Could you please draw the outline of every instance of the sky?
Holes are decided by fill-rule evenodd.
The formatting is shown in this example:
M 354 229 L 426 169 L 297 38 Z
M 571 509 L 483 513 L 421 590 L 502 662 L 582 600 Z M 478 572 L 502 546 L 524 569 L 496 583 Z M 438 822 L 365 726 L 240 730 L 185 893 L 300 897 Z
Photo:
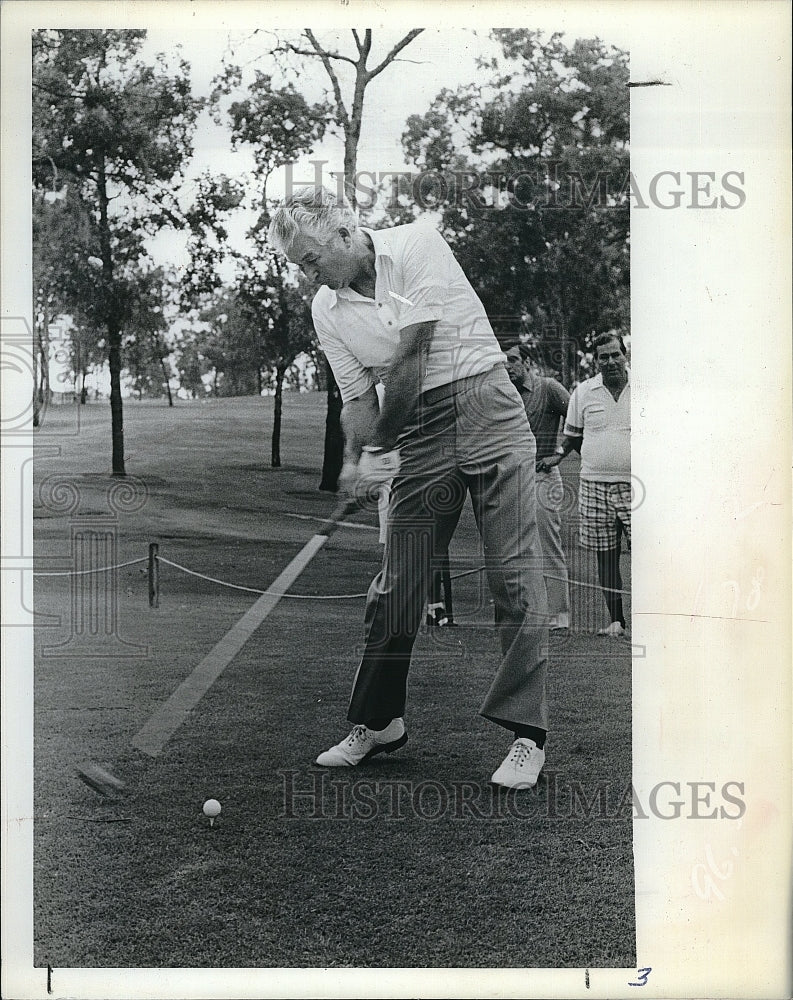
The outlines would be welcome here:
M 426 28 L 366 89 L 362 132 L 358 152 L 358 170 L 384 173 L 408 169 L 400 139 L 409 115 L 426 113 L 436 95 L 444 88 L 453 90 L 478 78 L 477 59 L 494 57 L 500 53 L 500 46 L 489 38 L 489 28 L 485 25 L 475 27 Z M 238 28 L 234 30 L 178 29 L 162 21 L 147 28 L 147 37 L 140 55 L 145 62 L 152 62 L 158 53 L 164 53 L 174 66 L 178 57 L 189 62 L 193 95 L 207 98 L 226 61 L 242 66 L 244 87 L 257 69 L 274 75 L 276 83 L 292 82 L 310 103 L 331 96 L 327 74 L 319 61 L 293 59 L 294 68 L 283 75 L 268 51 L 278 42 L 275 33 L 263 28 L 255 31 Z M 254 159 L 249 149 L 232 149 L 229 128 L 215 122 L 208 110 L 200 114 L 194 136 L 194 151 L 183 188 L 185 204 L 192 198 L 192 183 L 200 173 L 224 174 L 256 184 Z M 310 156 L 294 164 L 294 181 L 314 179 L 313 160 L 324 161 L 325 182 L 332 183 L 331 173 L 343 169 L 343 142 L 340 134 L 327 134 Z M 155 266 L 184 265 L 188 264 L 187 234 L 166 229 L 146 242 Z M 604 27 L 590 18 L 567 25 L 566 40 L 597 35 L 607 43 L 627 49 L 627 39 L 613 30 L 613 21 Z M 373 45 L 367 66 L 375 67 L 412 26 L 408 24 L 373 28 Z M 255 221 L 255 213 L 238 209 L 226 220 L 231 245 L 239 251 L 246 247 L 246 232 Z M 320 43 L 343 54 L 356 55 L 351 31 L 314 29 Z M 352 90 L 353 68 L 345 63 L 334 62 L 348 108 Z M 267 185 L 270 197 L 284 195 L 285 171 L 278 171 Z M 540 14 L 536 24 L 525 24 L 549 32 L 562 26 Z M 235 267 L 230 257 L 218 268 L 224 280 L 232 281 Z M 297 38 L 296 28 L 280 33 L 282 37 Z
M 383 173 L 408 169 L 400 141 L 408 115 L 426 112 L 435 96 L 444 88 L 453 89 L 477 79 L 477 57 L 494 57 L 501 49 L 488 36 L 488 27 L 427 29 L 407 46 L 396 60 L 371 82 L 366 92 L 362 133 L 358 153 L 358 170 Z M 242 66 L 250 78 L 256 68 L 276 75 L 275 63 L 266 53 L 277 41 L 271 31 L 187 31 L 160 27 L 150 29 L 142 55 L 148 59 L 158 52 L 172 54 L 178 50 L 190 64 L 194 95 L 205 96 L 211 91 L 213 78 L 222 70 L 224 58 Z M 194 141 L 195 152 L 189 176 L 208 170 L 233 176 L 249 173 L 254 184 L 252 155 L 246 150 L 231 150 L 229 132 L 204 113 L 200 118 Z M 294 180 L 312 180 L 315 173 L 308 159 L 325 161 L 325 172 L 342 171 L 343 147 L 340 136 L 328 134 L 311 155 L 294 166 Z M 329 89 L 329 80 L 320 62 L 303 60 L 300 72 L 286 77 L 311 101 L 318 101 Z M 566 40 L 599 35 L 606 43 L 627 49 L 627 37 L 610 20 L 604 30 L 588 13 L 577 23 L 567 24 Z M 178 262 L 184 257 L 184 236 L 165 232 L 151 242 L 151 251 L 157 263 Z M 392 27 L 373 28 L 373 48 L 367 64 L 375 67 L 411 25 Z M 315 31 L 320 42 L 344 54 L 356 54 L 350 30 Z M 235 245 L 241 245 L 253 217 L 242 212 L 230 225 L 230 236 Z M 353 67 L 335 61 L 348 107 Z M 274 197 L 284 193 L 285 179 L 282 171 L 271 179 L 267 192 Z M 540 14 L 535 28 L 555 31 L 561 26 Z

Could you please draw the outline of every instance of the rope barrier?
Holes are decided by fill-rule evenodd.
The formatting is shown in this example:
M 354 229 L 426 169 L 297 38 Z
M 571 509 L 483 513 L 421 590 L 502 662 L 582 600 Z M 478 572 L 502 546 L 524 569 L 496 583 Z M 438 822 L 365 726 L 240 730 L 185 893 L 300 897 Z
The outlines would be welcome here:
M 246 587 L 197 572 L 158 554 L 157 544 L 149 545 L 149 559 L 134 559 L 112 566 L 101 566 L 94 569 L 33 572 L 33 576 L 87 576 L 93 573 L 105 573 L 146 562 L 149 562 L 149 576 L 153 577 L 156 573 L 159 562 L 192 576 L 234 590 L 240 590 L 248 594 L 262 595 L 268 592 L 255 587 Z M 349 601 L 368 596 L 366 591 L 355 594 L 279 594 L 275 596 L 298 601 Z M 589 590 L 601 590 L 600 584 L 586 583 L 582 580 L 572 580 L 549 573 L 542 573 L 546 580 L 558 580 L 572 587 L 584 587 Z M 477 566 L 451 576 L 451 580 L 460 580 L 464 577 L 485 572 L 487 566 Z M 156 597 L 157 585 L 154 581 L 154 594 L 150 593 L 149 598 L 152 607 L 156 607 Z M 632 591 L 615 589 L 614 593 L 630 597 Z
M 543 575 L 545 579 L 557 580 L 562 582 L 566 582 L 570 585 L 597 590 L 602 590 L 600 584 L 592 584 L 581 581 L 571 580 L 545 573 Z M 630 597 L 632 592 L 622 589 L 613 588 L 612 592 Z
M 147 562 L 147 558 L 141 558 L 116 565 L 90 569 L 81 571 L 75 571 L 73 570 L 52 572 L 46 571 L 34 571 L 32 576 L 37 577 L 83 576 L 97 573 L 113 571 L 130 566 Z
M 367 592 L 343 595 L 309 595 L 289 593 L 278 594 L 273 592 L 231 584 L 213 577 L 193 571 L 162 556 L 158 556 L 158 561 L 167 564 L 188 574 L 223 586 L 260 595 L 267 593 L 280 598 L 288 598 L 310 600 L 341 600 L 367 597 Z
M 180 564 L 155 554 L 153 560 L 155 564 L 163 563 L 190 575 L 224 587 L 262 596 L 266 591 L 227 582 L 211 576 L 194 571 Z M 34 572 L 33 576 L 42 577 L 81 576 L 112 571 L 147 562 L 147 558 L 141 558 L 116 565 L 80 571 Z M 286 593 L 275 595 L 281 598 L 288 598 L 298 600 L 345 600 L 365 598 L 368 591 L 349 594 L 317 595 Z M 544 573 L 544 578 L 565 582 L 569 585 L 601 591 L 600 585 L 565 578 Z M 454 580 L 486 571 L 485 565 L 451 575 L 451 579 Z M 626 596 L 631 596 L 631 591 L 616 588 L 614 592 Z
M 189 569 L 162 556 L 158 556 L 158 561 L 167 564 L 188 574 L 217 584 L 231 588 L 261 595 L 266 591 L 232 584 Z M 288 598 L 310 600 L 346 600 L 366 597 L 368 592 L 350 594 L 334 595 L 313 595 L 286 593 L 275 595 L 283 598 Z M 451 576 L 452 580 L 486 571 L 486 566 L 480 566 Z M 579 586 L 597 590 L 601 589 L 599 585 L 589 584 L 582 581 L 568 580 L 569 585 Z M 547 574 L 543 574 L 546 579 L 560 580 L 564 582 L 564 578 Z M 630 591 L 618 590 L 617 593 L 630 596 Z
M 544 572 L 543 575 L 546 580 L 550 579 L 568 583 L 570 585 L 598 590 L 602 589 L 599 584 L 592 584 L 552 575 Z M 464 572 L 452 575 L 450 579 L 454 580 L 477 573 L 483 572 L 487 569 L 484 565 Z M 628 596 L 632 595 L 630 591 L 615 589 L 613 592 Z

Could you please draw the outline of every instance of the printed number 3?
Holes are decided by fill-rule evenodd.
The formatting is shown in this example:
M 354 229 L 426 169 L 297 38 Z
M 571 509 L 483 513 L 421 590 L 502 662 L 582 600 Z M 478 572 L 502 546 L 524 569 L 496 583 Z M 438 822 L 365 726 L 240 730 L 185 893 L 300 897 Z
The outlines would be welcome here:
M 652 971 L 652 967 L 645 967 L 637 970 L 637 974 L 639 981 L 635 982 L 629 982 L 628 986 L 642 986 L 646 985 L 649 975 Z

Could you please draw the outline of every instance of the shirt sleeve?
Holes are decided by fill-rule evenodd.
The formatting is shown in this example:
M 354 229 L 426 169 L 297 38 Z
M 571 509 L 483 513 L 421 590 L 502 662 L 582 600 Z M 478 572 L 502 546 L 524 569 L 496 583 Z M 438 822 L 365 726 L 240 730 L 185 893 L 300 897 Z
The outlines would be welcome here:
M 453 260 L 451 249 L 441 235 L 429 226 L 416 225 L 404 248 L 402 262 L 404 283 L 402 293 L 404 300 L 399 319 L 400 330 L 415 324 L 441 320 L 452 276 L 450 264 Z
M 570 397 L 564 427 L 564 433 L 569 436 L 573 436 L 577 437 L 582 435 L 583 427 L 583 415 L 581 403 L 581 395 L 577 387 Z
M 375 379 L 371 371 L 362 364 L 323 320 L 320 309 L 315 302 L 312 306 L 312 318 L 320 346 L 330 365 L 339 388 L 343 403 L 347 403 L 365 394 L 375 383 Z
M 548 378 L 549 399 L 552 411 L 562 417 L 566 416 L 570 399 L 570 395 L 560 382 L 553 378 Z

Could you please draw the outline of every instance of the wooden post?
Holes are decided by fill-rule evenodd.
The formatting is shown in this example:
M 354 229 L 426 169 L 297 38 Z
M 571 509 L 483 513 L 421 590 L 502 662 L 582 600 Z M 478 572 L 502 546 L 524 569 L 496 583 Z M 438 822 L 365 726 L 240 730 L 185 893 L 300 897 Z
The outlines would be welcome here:
M 447 620 L 447 626 L 454 626 L 453 613 L 452 590 L 449 557 L 448 550 L 446 551 L 442 568 L 442 582 L 444 594 L 444 601 Z
M 148 565 L 149 605 L 152 608 L 159 608 L 159 578 L 158 553 L 158 543 L 150 543 L 149 548 Z

